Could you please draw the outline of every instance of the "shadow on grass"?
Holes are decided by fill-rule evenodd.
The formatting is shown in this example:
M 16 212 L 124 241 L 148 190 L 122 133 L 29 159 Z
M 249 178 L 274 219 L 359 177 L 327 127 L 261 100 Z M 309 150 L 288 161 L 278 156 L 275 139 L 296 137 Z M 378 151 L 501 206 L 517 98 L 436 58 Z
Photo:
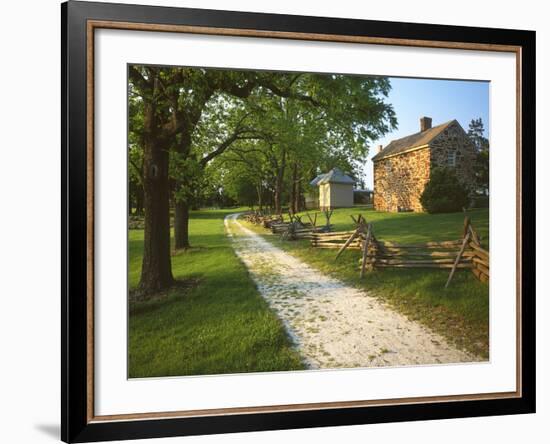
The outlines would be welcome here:
M 280 321 L 271 311 L 240 264 L 234 258 L 234 263 L 219 267 L 214 274 L 206 275 L 199 285 L 182 294 L 176 289 L 170 290 L 164 300 L 139 304 L 129 318 L 129 377 L 141 377 L 236 373 L 256 371 L 277 371 L 303 369 L 300 357 L 294 349 Z
M 196 288 L 200 286 L 202 276 L 197 274 L 190 276 L 185 279 L 177 279 L 172 287 L 161 292 L 147 295 L 140 294 L 136 289 L 130 290 L 129 297 L 129 313 L 131 316 L 150 313 L 162 307 L 164 307 L 180 300 L 190 293 Z
M 356 227 L 350 216 L 356 216 L 361 213 L 373 226 L 375 235 L 378 239 L 406 243 L 413 243 L 431 241 L 457 240 L 462 238 L 464 217 L 469 216 L 475 229 L 482 238 L 482 244 L 488 249 L 488 237 L 489 213 L 487 209 L 479 209 L 469 210 L 465 213 L 461 212 L 441 214 L 415 213 L 393 213 L 377 211 L 372 209 L 355 207 L 335 210 L 331 219 L 335 231 L 351 230 Z

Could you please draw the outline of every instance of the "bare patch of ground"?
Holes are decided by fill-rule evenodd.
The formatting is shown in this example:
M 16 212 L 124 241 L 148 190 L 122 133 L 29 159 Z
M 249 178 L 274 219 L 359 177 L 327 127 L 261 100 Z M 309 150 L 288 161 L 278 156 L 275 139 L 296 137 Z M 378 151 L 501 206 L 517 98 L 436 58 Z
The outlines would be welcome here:
M 247 267 L 260 292 L 282 321 L 309 368 L 340 368 L 398 366 L 447 363 L 472 362 L 480 359 L 451 345 L 442 337 L 416 322 L 408 319 L 366 292 L 352 287 L 325 275 L 296 258 L 283 251 L 245 227 L 237 220 L 238 214 L 226 216 L 225 222 L 227 233 L 237 254 Z

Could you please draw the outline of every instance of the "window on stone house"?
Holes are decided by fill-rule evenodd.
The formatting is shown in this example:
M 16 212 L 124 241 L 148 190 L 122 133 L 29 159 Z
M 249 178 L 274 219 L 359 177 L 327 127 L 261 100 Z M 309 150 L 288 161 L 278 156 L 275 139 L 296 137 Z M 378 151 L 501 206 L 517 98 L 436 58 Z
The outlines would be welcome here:
M 454 151 L 450 151 L 447 156 L 447 166 L 451 167 L 455 167 L 456 165 L 456 159 L 457 155 L 456 150 Z

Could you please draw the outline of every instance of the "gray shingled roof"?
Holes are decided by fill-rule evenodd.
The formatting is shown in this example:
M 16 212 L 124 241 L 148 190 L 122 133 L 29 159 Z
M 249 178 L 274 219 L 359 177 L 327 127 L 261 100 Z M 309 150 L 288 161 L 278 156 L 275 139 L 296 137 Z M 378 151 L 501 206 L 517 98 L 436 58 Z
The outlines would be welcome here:
M 372 158 L 373 162 L 384 158 L 388 156 L 398 154 L 408 150 L 414 148 L 429 144 L 434 139 L 449 126 L 457 120 L 452 120 L 450 121 L 436 126 L 424 131 L 420 132 L 392 141 L 384 148 Z
M 355 180 L 343 172 L 338 168 L 334 168 L 327 173 L 319 175 L 309 183 L 313 186 L 318 186 L 322 184 L 330 183 L 351 184 L 355 184 Z
M 317 186 L 319 181 L 326 175 L 326 173 L 322 173 L 314 178 L 310 183 L 311 186 Z

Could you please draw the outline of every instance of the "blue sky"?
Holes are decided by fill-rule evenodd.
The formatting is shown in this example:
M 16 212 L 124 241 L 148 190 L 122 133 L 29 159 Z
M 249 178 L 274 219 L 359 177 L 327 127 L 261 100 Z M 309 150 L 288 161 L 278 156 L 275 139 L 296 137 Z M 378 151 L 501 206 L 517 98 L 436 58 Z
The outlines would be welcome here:
M 485 127 L 485 136 L 489 138 L 489 82 L 453 80 L 412 79 L 406 78 L 390 78 L 392 89 L 387 100 L 393 105 L 398 123 L 397 129 L 389 133 L 383 138 L 373 142 L 370 149 L 369 158 L 365 169 L 366 179 L 366 187 L 373 189 L 373 165 L 371 159 L 378 150 L 378 145 L 386 145 L 393 140 L 415 133 L 419 131 L 419 119 L 423 116 L 431 117 L 433 126 L 456 119 L 467 132 L 470 120 L 481 117 Z

